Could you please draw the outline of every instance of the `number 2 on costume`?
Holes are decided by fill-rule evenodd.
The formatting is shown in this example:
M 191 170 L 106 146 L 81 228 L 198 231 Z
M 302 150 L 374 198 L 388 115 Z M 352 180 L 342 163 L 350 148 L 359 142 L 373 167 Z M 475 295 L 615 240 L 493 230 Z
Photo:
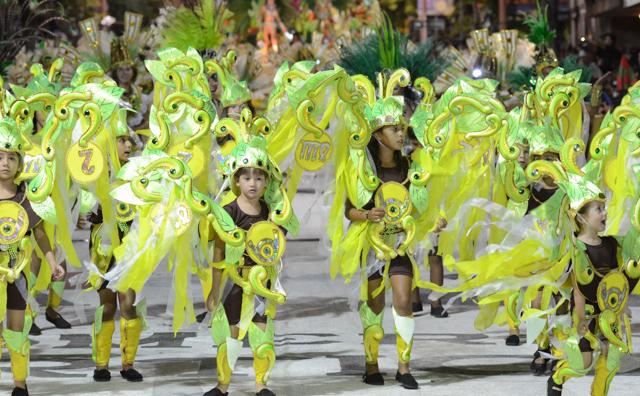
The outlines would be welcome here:
M 84 174 L 89 175 L 93 174 L 95 171 L 95 166 L 93 165 L 89 165 L 91 164 L 91 160 L 93 156 L 93 150 L 91 149 L 87 149 L 83 150 L 79 150 L 78 152 L 78 156 L 80 157 L 84 157 L 84 158 L 81 169 Z

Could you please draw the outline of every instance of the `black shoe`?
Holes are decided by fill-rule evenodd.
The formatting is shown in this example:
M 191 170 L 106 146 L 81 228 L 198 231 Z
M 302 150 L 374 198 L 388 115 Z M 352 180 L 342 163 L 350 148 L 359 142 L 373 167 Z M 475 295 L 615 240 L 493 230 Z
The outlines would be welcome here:
M 362 377 L 363 382 L 370 385 L 384 385 L 384 379 L 380 372 L 370 373 L 366 373 L 365 371 L 365 373 Z
M 416 303 L 412 303 L 412 311 L 413 313 L 422 312 L 423 310 L 423 304 L 420 302 L 414 302 Z
M 130 368 L 126 370 L 121 370 L 120 373 L 123 378 L 130 382 L 141 382 L 143 379 L 143 377 L 139 372 L 132 368 Z
M 31 327 L 29 331 L 29 335 L 36 336 L 38 336 L 42 334 L 42 332 L 40 328 L 33 322 Z
M 437 307 L 433 307 L 433 305 L 431 308 L 430 315 L 439 318 L 446 318 L 449 316 L 447 312 L 443 309 L 445 308 L 441 306 Z
M 547 396 L 561 396 L 562 394 L 562 385 L 559 385 L 555 383 L 552 376 L 550 376 L 547 382 Z
M 61 329 L 69 329 L 72 327 L 70 323 L 65 320 L 60 314 L 57 314 L 57 317 L 53 318 L 48 315 L 48 313 L 45 313 L 45 316 L 46 320 L 53 324 L 56 328 Z
M 513 335 L 509 335 L 506 339 L 506 345 L 509 346 L 519 346 L 520 344 L 520 339 L 518 335 L 512 334 Z
M 265 388 L 260 391 L 256 393 L 256 396 L 276 396 L 274 392 L 273 392 L 267 388 Z
M 198 323 L 202 323 L 204 320 L 207 314 L 207 311 L 204 312 L 200 314 L 196 315 L 196 320 Z
M 401 374 L 397 372 L 395 377 L 396 381 L 400 382 L 402 386 L 406 389 L 418 389 L 419 387 L 418 383 L 417 382 L 413 376 L 409 373 Z
M 550 351 L 548 348 L 543 350 L 539 350 L 534 353 L 532 363 L 531 361 L 530 367 L 531 371 L 537 376 L 541 376 L 545 374 L 547 370 L 547 366 L 549 359 L 544 358 L 542 363 L 537 362 L 537 359 L 541 357 L 541 352 L 549 353 Z
M 106 369 L 94 369 L 93 379 L 97 382 L 106 382 L 110 381 L 111 377 L 109 370 L 105 368 Z
M 23 388 L 15 387 L 12 392 L 11 396 L 28 396 L 29 394 L 27 389 L 25 388 Z
M 204 394 L 203 396 L 228 396 L 228 392 L 223 392 L 219 389 L 216 387 L 212 389 L 205 393 Z

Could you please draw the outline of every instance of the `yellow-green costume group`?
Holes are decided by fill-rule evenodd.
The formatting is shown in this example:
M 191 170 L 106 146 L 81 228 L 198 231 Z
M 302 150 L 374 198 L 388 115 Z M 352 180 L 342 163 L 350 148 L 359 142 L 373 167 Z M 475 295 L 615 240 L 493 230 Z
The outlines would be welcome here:
M 39 63 L 30 67 L 33 77 L 28 86 L 0 92 L 0 150 L 18 152 L 23 160 L 18 180 L 28 182 L 26 195 L 67 263 L 82 268 L 70 237 L 79 215 L 100 208 L 103 221 L 91 231 L 91 260 L 83 266 L 92 291 L 106 286 L 119 293 L 133 290 L 142 302 L 145 284 L 157 270 L 170 272 L 173 333 L 196 321 L 195 305 L 212 290 L 212 268 L 223 271 L 218 302 L 222 301 L 227 280 L 243 289 L 238 338 L 233 336 L 222 302 L 212 311 L 211 332 L 217 348 L 217 380 L 228 385 L 244 339 L 249 334 L 257 383 L 266 384 L 276 359 L 274 342 L 276 307 L 287 300 L 278 280 L 286 247 L 284 231 L 296 236 L 301 226 L 291 204 L 306 175 L 315 177 L 314 193 L 331 199 L 325 227 L 331 244 L 330 273 L 349 282 L 359 275 L 359 307 L 366 364 L 376 364 L 383 335 L 382 313 L 375 314 L 365 301 L 387 290 L 391 261 L 407 256 L 413 271 L 412 287 L 459 294 L 457 298 L 474 300 L 481 306 L 475 324 L 480 331 L 494 324 L 527 325 L 527 338 L 559 361 L 551 379 L 559 386 L 571 377 L 585 375 L 592 367 L 583 366 L 575 317 L 563 310 L 576 288 L 594 286 L 599 292 L 586 313 L 597 325 L 586 337 L 595 353 L 593 394 L 604 395 L 619 365 L 620 356 L 631 351 L 631 326 L 625 308 L 630 294 L 639 292 L 640 221 L 640 85 L 632 86 L 620 105 L 605 116 L 598 131 L 588 141 L 589 127 L 583 104 L 591 86 L 580 82 L 580 72 L 554 68 L 545 76 L 541 67 L 534 85 L 523 92 L 521 105 L 508 110 L 499 96 L 498 82 L 488 78 L 452 77 L 449 70 L 439 80 L 440 96 L 425 75 L 413 75 L 399 64 L 387 63 L 373 77 L 349 72 L 338 64 L 320 71 L 313 60 L 280 65 L 264 114 L 255 115 L 246 107 L 219 120 L 215 99 L 226 109 L 251 102 L 251 90 L 234 75 L 235 51 L 210 59 L 189 46 L 164 48 L 144 64 L 153 81 L 144 146 L 122 166 L 118 158 L 117 139 L 136 135 L 126 120 L 142 107 L 123 100 L 134 101 L 97 62 L 81 62 L 68 84 L 60 81 L 61 60 L 56 60 L 47 73 Z M 576 213 L 590 201 L 606 202 L 608 218 L 604 235 L 618 238 L 618 269 L 600 275 L 576 235 Z M 418 143 L 411 154 L 401 156 L 410 165 L 404 182 L 381 182 L 368 145 L 376 131 L 387 126 L 411 128 Z M 243 168 L 259 169 L 268 176 L 264 197 L 270 216 L 247 230 L 240 229 L 223 207 L 241 194 L 233 178 Z M 32 241 L 15 225 L 21 214 L 15 211 L 13 221 L 0 224 L 0 323 L 6 314 L 6 285 L 29 270 Z M 120 321 L 122 365 L 133 365 L 145 322 L 144 302 L 137 304 L 138 318 Z M 26 379 L 29 355 L 29 315 L 22 333 L 3 330 L 4 341 L 10 350 L 15 380 Z M 101 306 L 96 312 L 93 328 L 93 357 L 98 367 L 108 367 L 115 324 L 103 319 Z M 414 318 L 393 312 L 398 362 L 409 364 L 415 328 Z M 456 285 L 439 286 L 423 279 L 427 252 L 436 247 L 447 268 L 459 276 Z M 44 265 L 40 274 L 28 274 L 31 293 L 51 287 L 52 307 L 60 304 L 64 284 L 49 283 L 50 273 Z M 371 202 L 385 210 L 384 220 L 344 223 L 346 203 L 359 210 Z M 537 187 L 552 182 L 557 191 L 530 210 Z M 422 97 L 408 120 L 404 91 L 413 89 Z M 368 276 L 377 271 L 384 275 L 379 289 L 368 290 Z M 225 260 L 214 262 L 215 239 L 224 243 Z M 94 42 L 95 22 L 84 21 L 85 39 Z M 208 79 L 215 75 L 221 86 L 220 98 L 211 93 Z M 553 66 L 551 52 L 540 49 L 540 66 Z M 264 330 L 251 321 L 257 311 L 268 319 Z M 434 243 L 439 218 L 449 221 Z M 192 277 L 200 279 L 201 289 L 192 289 Z M 127 35 L 113 49 L 123 52 Z M 486 32 L 477 32 L 475 41 L 482 42 Z M 243 265 L 247 256 L 257 265 Z M 139 23 L 131 13 L 125 20 Z

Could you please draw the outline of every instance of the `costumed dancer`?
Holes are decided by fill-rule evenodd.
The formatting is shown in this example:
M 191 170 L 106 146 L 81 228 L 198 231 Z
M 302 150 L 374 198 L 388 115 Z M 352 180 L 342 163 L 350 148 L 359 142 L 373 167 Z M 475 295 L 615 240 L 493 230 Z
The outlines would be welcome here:
M 265 56 L 268 56 L 270 50 L 276 53 L 279 51 L 279 41 L 277 33 L 277 28 L 279 28 L 288 39 L 290 34 L 281 20 L 275 0 L 267 0 L 266 4 L 261 7 L 260 12 L 262 23 L 262 31 L 264 46 L 264 52 Z
M 277 165 L 268 154 L 266 140 L 258 131 L 264 134 L 270 130 L 266 119 L 255 119 L 252 124 L 252 134 L 235 136 L 236 145 L 224 166 L 235 199 L 223 207 L 236 225 L 243 230 L 244 249 L 239 251 L 237 247 L 226 244 L 217 236 L 212 265 L 213 286 L 207 300 L 207 308 L 214 313 L 211 325 L 212 336 L 217 347 L 217 386 L 204 394 L 208 396 L 227 395 L 232 373 L 242 346 L 242 341 L 247 334 L 254 358 L 253 362 L 257 396 L 267 396 L 276 394 L 266 386 L 276 358 L 274 347 L 274 322 L 277 305 L 285 303 L 286 295 L 278 280 L 286 244 L 283 229 L 296 235 L 299 227 L 283 184 L 282 175 Z M 231 288 L 224 289 L 228 278 L 232 281 Z M 222 119 L 220 129 L 230 120 Z
M 403 153 L 406 126 L 403 116 L 403 98 L 393 95 L 395 88 L 409 85 L 410 75 L 405 69 L 398 69 L 387 80 L 381 73 L 378 77 L 378 99 L 372 83 L 364 76 L 353 77 L 357 85 L 361 86 L 368 103 L 364 113 L 368 126 L 363 135 L 338 134 L 337 139 L 349 139 L 349 146 L 337 140 L 336 181 L 334 204 L 331 210 L 336 219 L 329 228 L 333 246 L 331 269 L 332 276 L 339 272 L 348 280 L 360 269 L 362 278 L 359 311 L 363 329 L 366 367 L 363 382 L 373 385 L 384 385 L 384 380 L 378 366 L 379 345 L 384 335 L 382 320 L 388 280 L 393 294 L 393 311 L 398 359 L 396 380 L 408 389 L 418 389 L 418 383 L 410 372 L 409 366 L 415 323 L 412 315 L 411 292 L 419 282 L 419 270 L 413 257 L 414 236 L 416 232 L 416 221 L 413 216 L 426 207 L 424 176 Z M 341 212 L 351 221 L 347 234 L 343 236 Z
M 216 115 L 211 103 L 202 59 L 196 50 L 189 48 L 186 53 L 174 48 L 166 48 L 158 53 L 159 60 L 147 60 L 146 66 L 155 79 L 154 98 L 149 121 L 151 135 L 142 154 L 129 160 L 115 175 L 120 182 L 111 189 L 110 194 L 117 203 L 137 206 L 131 226 L 119 245 L 113 248 L 115 266 L 105 274 L 93 271 L 109 282 L 108 288 L 120 293 L 133 290 L 138 300 L 146 283 L 163 259 L 167 258 L 167 268 L 172 274 L 173 329 L 175 333 L 184 325 L 195 321 L 193 290 L 189 287 L 192 274 L 203 274 L 208 267 L 207 256 L 210 226 L 228 245 L 239 246 L 243 244 L 242 236 L 225 211 L 206 194 L 214 185 L 209 177 L 212 139 L 212 126 L 216 121 Z M 127 343 L 133 354 L 137 346 L 137 340 Z M 137 304 L 138 317 L 144 310 Z
M 558 363 L 555 371 L 548 380 L 547 394 L 553 396 L 561 395 L 564 383 L 570 378 L 584 376 L 594 367 L 595 373 L 591 389 L 592 395 L 606 395 L 620 364 L 621 354 L 631 353 L 631 328 L 627 305 L 629 294 L 640 294 L 637 286 L 640 275 L 638 269 L 640 230 L 640 196 L 639 191 L 640 179 L 637 169 L 640 140 L 630 127 L 638 121 L 637 108 L 633 101 L 640 94 L 637 83 L 623 99 L 620 106 L 604 118 L 603 126 L 594 137 L 590 151 L 592 162 L 597 162 L 598 169 L 579 170 L 576 175 L 568 172 L 560 186 L 564 187 L 569 204 L 565 214 L 573 228 L 574 233 L 571 239 L 572 281 L 573 291 L 571 308 L 574 324 L 569 341 L 565 347 L 565 358 Z M 609 197 L 606 210 L 604 190 Z
M 93 379 L 98 382 L 107 382 L 112 378 L 108 369 L 115 326 L 114 316 L 119 305 L 121 315 L 120 324 L 121 341 L 120 346 L 122 361 L 121 376 L 131 382 L 138 382 L 143 380 L 143 376 L 133 367 L 144 318 L 142 314 L 138 315 L 141 307 L 133 306 L 136 299 L 135 293 L 131 288 L 124 292 L 116 292 L 108 288 L 108 282 L 95 273 L 88 278 L 92 288 L 96 290 L 99 296 L 100 306 L 95 313 L 95 319 L 92 329 L 92 357 L 96 364 Z M 108 243 L 109 233 L 103 219 L 101 206 L 88 216 L 88 221 L 92 224 L 89 245 L 91 263 L 103 274 L 114 268 L 115 262 L 112 252 L 112 247 L 107 243 L 103 245 L 103 237 Z M 130 154 L 134 151 L 135 144 L 130 136 L 129 131 L 124 121 L 126 117 L 126 112 L 122 117 L 115 135 L 118 165 L 112 167 L 114 172 L 128 162 Z M 135 206 L 122 202 L 116 202 L 116 223 L 119 241 L 123 239 L 132 223 L 135 213 Z
M 43 253 L 52 274 L 52 279 L 56 281 L 64 278 L 65 271 L 56 261 L 40 217 L 35 212 L 25 193 L 27 183 L 21 182 L 16 183 L 16 179 L 22 169 L 25 151 L 29 144 L 13 120 L 5 117 L 0 122 L 0 210 L 4 216 L 0 225 L 0 323 L 7 319 L 2 331 L 2 338 L 9 351 L 14 382 L 13 396 L 28 396 L 26 381 L 29 370 L 30 343 L 28 335 L 32 322 L 32 316 L 25 315 L 28 294 L 27 281 L 23 271 L 28 269 L 31 259 L 32 247 L 30 237 L 31 233 Z
M 444 59 L 436 57 L 432 51 L 432 43 L 428 42 L 420 44 L 407 43 L 406 39 L 395 29 L 389 16 L 383 12 L 374 33 L 359 40 L 353 40 L 350 44 L 341 46 L 339 64 L 351 75 L 365 75 L 371 81 L 375 81 L 377 73 L 383 70 L 407 69 L 414 80 L 396 93 L 404 96 L 404 115 L 407 120 L 413 119 L 408 128 L 409 140 L 425 147 L 425 141 L 415 138 L 416 129 L 420 129 L 423 138 L 426 119 L 433 115 L 432 107 L 434 99 L 434 91 L 430 82 L 444 69 L 448 62 Z M 422 217 L 426 221 L 417 230 L 416 240 L 421 241 L 420 246 L 425 245 L 426 249 L 419 248 L 415 253 L 421 265 L 428 265 L 431 279 L 436 283 L 443 284 L 443 269 L 441 256 L 437 254 L 436 242 L 424 243 L 436 234 L 431 232 L 439 221 L 443 227 L 446 223 L 438 206 L 430 206 Z M 444 309 L 440 300 L 436 295 L 431 294 L 431 316 L 444 318 L 449 315 Z M 417 312 L 422 310 L 419 290 L 415 288 L 412 295 L 412 311 Z M 437 195 L 441 192 L 443 186 L 433 182 Z M 416 158 L 425 158 L 424 153 L 416 152 Z M 415 126 L 413 118 L 414 110 L 419 114 L 415 119 Z M 435 191 L 429 190 L 429 196 Z M 418 100 L 421 104 L 417 105 Z
M 12 112 L 22 112 L 20 126 L 29 129 L 30 143 L 29 148 L 25 153 L 22 169 L 19 176 L 20 181 L 30 182 L 44 171 L 45 159 L 42 153 L 41 143 L 45 133 L 44 123 L 53 111 L 53 105 L 63 87 L 61 81 L 61 72 L 64 65 L 62 59 L 57 59 L 52 62 L 50 69 L 46 72 L 41 64 L 35 64 L 30 67 L 32 77 L 26 88 L 11 84 L 11 88 L 15 95 L 22 100 L 12 103 Z M 52 281 L 48 266 L 40 266 L 45 256 L 36 246 L 29 272 L 29 285 L 30 293 L 34 296 L 43 291 L 48 290 L 48 297 L 45 318 L 57 328 L 64 329 L 72 328 L 70 324 L 57 311 L 63 299 L 65 283 L 64 279 Z M 51 248 L 56 252 L 56 259 L 66 271 L 65 255 L 58 241 L 62 230 L 55 226 L 58 223 L 52 199 L 47 199 L 41 204 L 45 229 L 48 237 L 52 244 Z M 30 335 L 40 335 L 41 331 L 35 322 L 36 313 L 28 309 L 34 320 L 30 330 Z
M 595 375 L 590 394 L 599 396 L 608 394 L 609 386 L 619 367 L 621 355 L 629 352 L 631 347 L 631 328 L 627 308 L 628 297 L 632 293 L 637 293 L 636 286 L 640 274 L 637 261 L 640 253 L 637 247 L 638 229 L 632 228 L 624 234 L 616 237 L 602 235 L 606 228 L 607 214 L 605 207 L 605 195 L 597 185 L 601 170 L 596 164 L 590 163 L 583 169 L 568 166 L 560 167 L 557 162 L 534 161 L 527 169 L 527 176 L 535 179 L 545 174 L 555 178 L 565 197 L 562 216 L 572 231 L 565 236 L 569 239 L 570 275 L 572 292 L 571 297 L 571 317 L 573 323 L 564 347 L 564 357 L 558 363 L 548 382 L 547 395 L 554 396 L 561 395 L 563 385 L 569 378 L 584 376 L 595 366 Z M 580 147 L 579 143 L 574 140 L 566 143 Z

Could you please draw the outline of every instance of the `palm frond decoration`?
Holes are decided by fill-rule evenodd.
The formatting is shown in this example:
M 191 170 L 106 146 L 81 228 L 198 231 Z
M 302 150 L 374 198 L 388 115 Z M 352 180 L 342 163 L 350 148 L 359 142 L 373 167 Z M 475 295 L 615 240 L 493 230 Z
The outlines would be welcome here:
M 378 47 L 378 51 L 382 68 L 393 70 L 399 67 L 399 50 L 401 46 L 402 37 L 398 31 L 394 29 L 393 25 L 389 16 L 386 12 L 383 12 L 380 23 L 376 28 Z
M 55 22 L 65 23 L 63 6 L 57 1 L 53 0 L 30 1 L 26 0 L 1 0 L 0 5 L 0 69 L 13 61 L 18 52 L 25 46 L 31 46 L 41 40 L 56 36 L 50 28 Z
M 537 46 L 546 46 L 551 45 L 556 36 L 556 31 L 552 29 L 549 25 L 547 14 L 548 6 L 545 6 L 543 10 L 538 0 L 536 2 L 537 8 L 536 13 L 525 16 L 523 23 L 529 27 L 530 31 L 528 36 L 529 40 Z

